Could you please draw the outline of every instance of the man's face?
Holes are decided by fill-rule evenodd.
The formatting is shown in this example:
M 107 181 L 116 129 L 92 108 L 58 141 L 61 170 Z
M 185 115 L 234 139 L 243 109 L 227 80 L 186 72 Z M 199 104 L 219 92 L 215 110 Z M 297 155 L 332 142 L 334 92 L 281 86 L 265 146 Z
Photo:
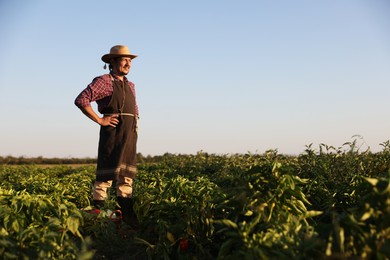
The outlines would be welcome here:
M 124 76 L 128 74 L 130 70 L 131 64 L 131 58 L 127 57 L 121 57 L 123 58 L 118 58 L 114 60 L 113 64 L 113 68 L 114 72 L 115 73 L 120 76 Z

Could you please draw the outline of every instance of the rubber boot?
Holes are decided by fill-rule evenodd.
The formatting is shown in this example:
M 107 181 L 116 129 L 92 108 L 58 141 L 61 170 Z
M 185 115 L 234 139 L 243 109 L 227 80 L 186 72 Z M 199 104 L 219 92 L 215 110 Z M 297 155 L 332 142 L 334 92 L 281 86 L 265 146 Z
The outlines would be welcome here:
M 136 214 L 134 213 L 133 206 L 134 202 L 132 198 L 117 197 L 117 200 L 120 207 L 120 209 L 122 213 L 122 220 L 127 224 L 134 228 L 138 228 L 139 227 L 139 223 Z

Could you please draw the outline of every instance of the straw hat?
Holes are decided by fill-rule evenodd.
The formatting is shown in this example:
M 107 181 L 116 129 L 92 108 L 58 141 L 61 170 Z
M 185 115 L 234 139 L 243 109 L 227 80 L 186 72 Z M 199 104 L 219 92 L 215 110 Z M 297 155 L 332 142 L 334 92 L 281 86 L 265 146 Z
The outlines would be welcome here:
M 103 55 L 101 59 L 106 63 L 109 63 L 112 58 L 121 57 L 129 57 L 132 59 L 136 58 L 137 56 L 138 55 L 131 54 L 130 51 L 127 46 L 121 45 L 115 45 L 117 46 L 113 46 L 110 50 L 110 53 L 108 54 Z

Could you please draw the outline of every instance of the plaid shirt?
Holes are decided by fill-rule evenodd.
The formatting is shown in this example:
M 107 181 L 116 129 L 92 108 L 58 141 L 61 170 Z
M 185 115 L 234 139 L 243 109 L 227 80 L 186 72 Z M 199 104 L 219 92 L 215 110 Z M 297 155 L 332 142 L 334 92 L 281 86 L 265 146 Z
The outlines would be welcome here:
M 98 111 L 101 113 L 104 108 L 108 106 L 109 102 L 110 102 L 113 91 L 113 87 L 111 81 L 113 77 L 113 80 L 120 80 L 113 74 L 111 74 L 112 78 L 110 76 L 110 74 L 104 74 L 106 75 L 99 76 L 93 79 L 93 81 L 79 94 L 75 100 L 75 104 L 78 108 L 89 106 L 91 102 L 97 101 L 96 102 L 98 106 Z M 126 77 L 123 78 L 125 82 L 130 88 L 135 98 L 136 95 L 135 92 L 135 86 L 132 82 L 128 81 Z M 139 115 L 138 110 L 138 106 L 136 102 L 135 112 L 137 116 Z

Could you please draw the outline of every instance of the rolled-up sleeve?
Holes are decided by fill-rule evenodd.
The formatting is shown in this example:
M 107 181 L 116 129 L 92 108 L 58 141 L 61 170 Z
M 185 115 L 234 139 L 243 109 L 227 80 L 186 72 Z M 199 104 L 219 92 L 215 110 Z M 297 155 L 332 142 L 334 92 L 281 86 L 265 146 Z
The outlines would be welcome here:
M 99 100 L 100 100 L 112 94 L 112 88 L 109 83 L 107 85 L 107 80 L 105 76 L 101 76 L 96 78 L 76 97 L 75 102 L 74 102 L 76 106 L 80 108 L 88 106 L 93 102 Z
M 88 106 L 92 101 L 92 90 L 88 87 L 82 91 L 77 97 L 74 102 L 76 106 L 80 108 Z

